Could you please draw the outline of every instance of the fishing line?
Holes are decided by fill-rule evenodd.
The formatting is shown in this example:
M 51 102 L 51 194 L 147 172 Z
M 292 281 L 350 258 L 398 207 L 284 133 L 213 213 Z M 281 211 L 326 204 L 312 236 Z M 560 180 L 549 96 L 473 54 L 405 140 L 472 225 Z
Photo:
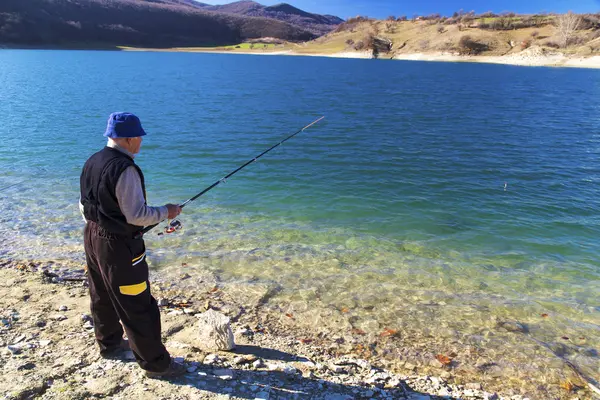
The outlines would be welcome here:
M 194 201 L 214 188 L 222 183 L 226 183 L 227 179 L 228 179 L 249 165 L 255 162 L 263 156 L 292 138 L 302 132 L 323 120 L 325 116 L 321 117 L 292 134 L 239 167 L 200 192 L 180 205 L 181 208 Z M 181 229 L 182 225 L 180 221 L 174 220 L 169 222 L 169 223 L 163 232 L 158 234 L 167 233 L 172 233 Z M 160 222 L 143 229 L 136 237 L 137 238 L 141 237 L 148 232 L 160 224 Z

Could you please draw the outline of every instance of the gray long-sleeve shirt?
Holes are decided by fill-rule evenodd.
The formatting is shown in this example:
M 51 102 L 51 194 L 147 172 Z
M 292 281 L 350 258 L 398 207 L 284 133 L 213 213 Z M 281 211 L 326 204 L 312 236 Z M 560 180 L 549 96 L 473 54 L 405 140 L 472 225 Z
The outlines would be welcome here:
M 135 166 L 130 166 L 122 173 L 117 182 L 115 192 L 119 206 L 128 223 L 137 226 L 147 226 L 159 223 L 159 222 L 168 218 L 168 210 L 166 206 L 156 207 L 151 207 L 146 205 L 140 177 Z M 107 146 L 113 148 L 122 152 L 133 158 L 134 155 L 121 147 L 115 142 L 109 139 Z M 83 207 L 80 200 L 79 206 L 83 217 Z

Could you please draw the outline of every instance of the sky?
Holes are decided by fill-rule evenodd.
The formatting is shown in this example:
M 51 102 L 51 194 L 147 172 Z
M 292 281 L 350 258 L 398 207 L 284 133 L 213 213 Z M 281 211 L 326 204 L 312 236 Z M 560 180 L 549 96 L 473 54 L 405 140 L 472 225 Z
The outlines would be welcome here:
M 286 2 L 306 11 L 314 13 L 336 15 L 342 18 L 346 18 L 360 15 L 378 18 L 385 18 L 391 15 L 397 16 L 404 15 L 411 17 L 415 14 L 424 15 L 435 13 L 439 13 L 443 15 L 450 15 L 454 12 L 461 9 L 468 11 L 474 10 L 478 13 L 489 11 L 499 13 L 505 11 L 511 11 L 519 13 L 557 12 L 561 13 L 571 10 L 578 13 L 600 12 L 600 0 L 464 0 L 460 1 L 454 0 L 273 0 L 255 0 L 264 5 L 273 5 L 282 2 Z M 214 4 L 225 4 L 235 1 L 231 0 L 222 1 L 200 0 L 205 3 Z

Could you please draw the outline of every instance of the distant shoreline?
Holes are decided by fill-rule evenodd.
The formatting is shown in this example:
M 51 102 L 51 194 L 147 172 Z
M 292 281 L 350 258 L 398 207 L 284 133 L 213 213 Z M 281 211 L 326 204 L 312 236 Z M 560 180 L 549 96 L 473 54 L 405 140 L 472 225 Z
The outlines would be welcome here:
M 558 52 L 553 54 L 539 54 L 525 51 L 521 53 L 502 56 L 465 56 L 448 53 L 411 53 L 397 54 L 391 57 L 384 55 L 381 59 L 408 61 L 451 62 L 481 63 L 520 66 L 600 69 L 600 56 L 582 57 L 568 56 Z M 272 56 L 299 56 L 356 59 L 373 59 L 371 51 L 348 51 L 329 53 L 303 53 L 288 49 L 276 51 L 263 51 L 259 50 L 249 51 L 228 50 L 194 47 L 170 48 L 143 48 L 120 46 L 26 46 L 0 45 L 0 50 L 9 49 L 32 50 L 73 50 L 106 51 L 159 52 L 200 53 L 245 55 Z

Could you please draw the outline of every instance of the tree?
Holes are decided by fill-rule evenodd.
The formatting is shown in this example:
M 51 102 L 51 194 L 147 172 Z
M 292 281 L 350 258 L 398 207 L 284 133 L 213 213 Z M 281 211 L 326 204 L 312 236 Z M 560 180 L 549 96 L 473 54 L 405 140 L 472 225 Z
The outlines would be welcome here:
M 567 47 L 574 33 L 578 28 L 581 22 L 581 17 L 571 11 L 567 12 L 569 13 L 557 16 L 556 21 L 558 32 L 560 39 L 560 43 L 563 47 Z

